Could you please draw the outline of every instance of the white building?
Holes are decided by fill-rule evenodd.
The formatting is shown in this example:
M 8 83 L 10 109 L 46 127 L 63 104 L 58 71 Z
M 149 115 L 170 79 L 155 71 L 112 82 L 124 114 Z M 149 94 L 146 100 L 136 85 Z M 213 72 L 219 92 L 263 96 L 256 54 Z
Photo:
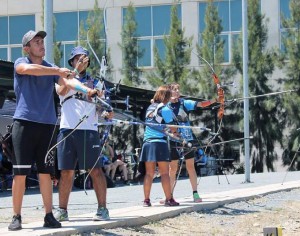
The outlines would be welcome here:
M 153 56 L 153 49 L 155 45 L 160 49 L 161 56 L 164 54 L 163 36 L 168 33 L 170 22 L 170 7 L 174 0 L 98 0 L 99 8 L 106 8 L 107 30 L 107 44 L 111 51 L 111 60 L 114 68 L 113 75 L 115 81 L 119 81 L 122 64 L 121 48 L 117 44 L 121 42 L 121 30 L 123 22 L 123 16 L 126 8 L 131 1 L 136 8 L 136 19 L 138 24 L 138 28 L 137 32 L 139 41 L 139 47 L 144 49 L 144 56 L 138 62 L 139 66 L 144 68 L 145 70 L 153 68 L 154 61 Z M 0 59 L 13 61 L 22 55 L 21 46 L 22 37 L 24 33 L 31 29 L 38 30 L 43 30 L 41 18 L 43 10 L 42 5 L 43 0 L 0 0 L 0 30 L 1 34 L 0 41 Z M 56 41 L 62 41 L 63 58 L 61 62 L 61 66 L 68 66 L 67 61 L 70 51 L 79 37 L 79 28 L 80 22 L 86 19 L 89 11 L 93 10 L 94 0 L 53 0 L 53 9 L 57 24 L 56 32 L 54 36 Z M 231 62 L 231 45 L 232 39 L 241 33 L 242 21 L 242 0 L 217 0 L 213 2 L 218 6 L 219 15 L 222 19 L 223 31 L 221 35 L 225 42 L 224 64 Z M 187 37 L 193 36 L 193 44 L 195 45 L 200 41 L 201 33 L 205 25 L 204 20 L 204 16 L 206 1 L 202 0 L 182 0 L 178 7 L 178 13 Z M 283 13 L 289 17 L 289 0 L 261 0 L 261 10 L 269 20 L 268 26 L 269 32 L 268 47 L 281 47 L 281 35 L 284 30 L 281 26 L 280 14 Z M 198 67 L 198 58 L 192 53 L 191 66 Z

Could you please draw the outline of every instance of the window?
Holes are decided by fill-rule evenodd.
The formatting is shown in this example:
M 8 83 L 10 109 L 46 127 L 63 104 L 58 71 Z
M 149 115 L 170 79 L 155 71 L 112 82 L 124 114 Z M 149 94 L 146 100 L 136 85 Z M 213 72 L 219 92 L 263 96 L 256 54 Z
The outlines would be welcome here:
M 87 30 L 88 28 L 87 24 L 86 20 L 87 22 L 89 12 L 87 11 L 80 11 L 79 14 L 79 28 L 82 22 L 83 23 L 84 29 Z
M 78 16 L 77 12 L 66 12 L 64 13 L 55 13 L 56 23 L 57 23 L 54 37 L 56 41 L 73 41 L 77 40 L 78 36 Z
M 290 0 L 280 0 L 280 10 L 279 14 L 283 16 L 285 19 L 289 19 L 291 17 L 289 7 Z M 282 26 L 282 23 L 280 23 L 280 49 L 283 53 L 286 50 L 283 41 L 283 39 L 287 37 L 288 36 L 287 31 L 287 29 Z
M 242 28 L 242 1 L 240 0 L 235 0 L 230 2 L 230 31 L 236 31 L 240 32 Z
M 171 6 L 167 5 L 163 6 L 157 6 L 153 7 L 153 36 L 168 35 L 170 30 L 171 22 Z M 179 6 L 177 9 L 179 19 L 181 19 L 181 9 Z
M 88 15 L 93 13 L 93 11 L 79 11 L 79 20 L 78 29 L 80 30 L 80 27 L 83 22 L 83 24 L 84 30 L 87 31 L 88 29 L 87 21 L 88 17 Z M 101 39 L 105 39 L 105 35 L 104 20 L 102 19 L 100 37 Z M 78 32 L 80 33 L 82 32 Z
M 164 54 L 165 50 L 165 45 L 163 39 L 156 39 L 155 42 L 155 46 L 157 47 L 160 58 L 164 60 L 165 58 L 165 52 Z
M 0 60 L 8 60 L 7 55 L 7 48 L 0 48 Z
M 143 56 L 142 58 L 138 58 L 138 65 L 141 66 L 151 66 L 151 41 L 149 40 L 138 40 L 138 48 L 139 48 L 142 53 L 143 51 Z
M 224 1 L 214 1 L 214 4 L 217 8 L 219 17 L 221 20 L 222 27 L 223 29 L 220 36 L 224 41 L 224 62 L 231 62 L 231 52 L 230 48 L 236 35 L 240 34 L 242 27 L 242 0 L 226 0 Z M 199 2 L 199 42 L 201 45 L 201 35 L 205 28 L 206 27 L 205 22 L 205 14 L 207 3 L 205 2 Z
M 69 63 L 68 65 L 68 60 L 70 56 L 71 51 L 75 45 L 74 43 L 63 43 L 60 48 L 62 52 L 63 52 L 62 57 L 60 61 L 60 65 L 57 66 L 63 67 L 70 68 Z
M 161 6 L 136 7 L 135 17 L 137 24 L 137 29 L 136 36 L 138 39 L 138 46 L 143 52 L 143 57 L 138 59 L 138 66 L 153 66 L 154 62 L 154 46 L 157 46 L 159 50 L 159 54 L 163 59 L 165 56 L 165 48 L 163 40 L 164 36 L 169 34 L 171 21 L 171 9 L 172 5 L 159 5 Z M 178 16 L 181 20 L 181 5 L 178 5 Z M 124 20 L 126 13 L 126 8 L 123 8 L 123 18 Z M 123 24 L 125 23 L 123 20 Z
M 0 43 L 1 48 L 0 49 L 0 59 L 14 61 L 18 58 L 22 56 L 22 39 L 25 33 L 31 30 L 35 30 L 35 15 L 19 15 L 21 16 L 16 16 L 0 17 L 0 28 L 1 32 Z M 8 57 L 9 53 L 11 55 L 9 59 Z
M 20 57 L 21 57 L 23 56 L 22 51 L 22 47 L 12 47 L 11 50 L 11 60 L 14 61 Z
M 0 17 L 0 24 L 1 34 L 0 41 L 0 45 L 7 45 L 8 43 L 8 17 Z
M 224 44 L 223 50 L 225 51 L 223 51 L 224 55 L 224 62 L 229 62 L 229 35 L 225 35 L 227 34 L 223 35 L 220 36 L 221 40 L 223 40 Z
M 284 14 L 282 15 L 286 18 L 290 18 L 290 13 L 289 6 L 290 0 L 280 0 L 280 14 Z
M 23 35 L 30 30 L 35 30 L 35 16 L 33 15 L 23 15 L 21 16 L 13 16 L 9 17 L 9 44 L 21 44 L 22 42 Z
M 230 6 L 229 8 L 230 1 L 217 1 L 219 2 L 214 2 L 214 4 L 217 8 L 219 17 L 221 19 L 221 23 L 223 28 L 223 31 L 230 31 Z
M 82 23 L 85 30 L 89 29 L 88 28 L 87 21 L 90 11 L 81 11 L 77 12 L 71 12 L 55 13 L 56 23 L 57 23 L 54 37 L 55 41 L 61 42 L 61 50 L 63 55 L 60 61 L 60 66 L 65 67 L 70 67 L 67 62 L 71 51 L 74 46 L 79 39 L 79 33 L 80 27 Z M 100 38 L 104 39 L 104 26 L 100 34 Z M 85 40 L 87 36 L 83 36 Z
M 135 17 L 137 24 L 137 37 L 150 36 L 152 36 L 151 17 L 151 8 L 149 7 L 137 7 L 136 10 Z

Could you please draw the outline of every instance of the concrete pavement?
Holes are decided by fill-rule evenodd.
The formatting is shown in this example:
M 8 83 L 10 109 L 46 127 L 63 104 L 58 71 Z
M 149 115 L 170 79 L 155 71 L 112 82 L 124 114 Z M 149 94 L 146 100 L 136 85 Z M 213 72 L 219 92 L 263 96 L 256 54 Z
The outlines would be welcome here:
M 158 203 L 162 198 L 163 194 L 160 183 L 154 183 L 151 194 L 151 198 L 153 206 L 149 208 L 142 207 L 143 193 L 142 185 L 126 186 L 108 189 L 108 207 L 110 211 L 111 220 L 103 222 L 93 222 L 92 218 L 95 213 L 97 206 L 93 190 L 88 190 L 87 195 L 82 191 L 76 191 L 72 192 L 68 211 L 69 211 L 70 222 L 63 222 L 63 227 L 59 229 L 48 229 L 42 227 L 43 223 L 42 219 L 44 214 L 41 204 L 41 196 L 35 191 L 31 190 L 26 192 L 22 214 L 23 222 L 23 228 L 21 231 L 11 232 L 7 230 L 7 226 L 11 219 L 11 197 L 9 193 L 0 193 L 1 198 L 0 205 L 0 218 L 2 222 L 0 225 L 0 235 L 68 235 L 91 230 L 97 229 L 140 225 L 153 221 L 175 216 L 181 213 L 186 212 L 198 211 L 202 209 L 212 209 L 225 204 L 248 199 L 258 196 L 281 191 L 285 191 L 296 188 L 300 188 L 300 172 L 289 172 L 284 183 L 282 184 L 285 172 L 280 172 L 253 174 L 251 176 L 251 183 L 243 183 L 245 179 L 245 175 L 232 175 L 228 176 L 229 185 L 227 182 L 225 176 L 220 176 L 220 185 L 216 176 L 201 177 L 198 188 L 199 192 L 203 199 L 202 203 L 195 204 L 192 200 L 192 194 L 190 185 L 188 179 L 182 179 L 178 181 L 174 194 L 175 198 L 181 205 L 178 207 L 164 207 Z M 57 205 L 57 191 L 54 192 L 54 205 Z

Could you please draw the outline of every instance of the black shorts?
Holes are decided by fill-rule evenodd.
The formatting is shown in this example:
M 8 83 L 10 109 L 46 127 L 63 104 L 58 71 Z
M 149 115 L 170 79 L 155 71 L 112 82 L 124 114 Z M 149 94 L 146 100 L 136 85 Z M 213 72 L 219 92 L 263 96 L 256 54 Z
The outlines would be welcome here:
M 48 150 L 52 147 L 56 140 L 52 138 L 54 130 L 55 125 L 48 124 L 44 124 L 23 120 L 15 120 L 12 131 L 12 139 L 15 155 L 12 161 L 13 167 L 13 175 L 30 175 L 33 164 L 36 164 L 36 169 L 38 173 L 49 174 L 54 174 L 54 162 L 49 165 L 45 163 L 45 157 Z
M 57 146 L 57 152 L 58 170 L 74 170 L 78 162 L 79 169 L 84 170 L 91 169 L 94 165 L 98 168 L 102 167 L 102 164 L 100 158 L 98 158 L 100 154 L 100 139 L 98 131 L 86 130 L 76 130 L 61 143 Z M 68 129 L 64 129 L 59 132 L 57 141 L 58 142 L 67 136 L 72 130 Z
M 179 152 L 180 148 L 176 148 L 178 147 L 182 147 L 182 144 L 177 142 L 170 141 L 170 146 L 171 152 L 170 150 L 171 156 L 171 160 L 178 160 L 182 157 L 182 153 Z M 186 153 L 184 156 L 184 159 L 190 159 L 194 158 L 196 154 L 195 155 L 195 150 L 190 150 L 187 148 L 185 149 L 183 149 L 183 154 Z

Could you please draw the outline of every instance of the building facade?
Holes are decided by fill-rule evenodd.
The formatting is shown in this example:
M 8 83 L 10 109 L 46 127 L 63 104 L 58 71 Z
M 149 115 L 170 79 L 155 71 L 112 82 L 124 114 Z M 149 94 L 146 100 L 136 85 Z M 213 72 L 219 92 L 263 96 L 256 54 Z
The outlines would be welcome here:
M 173 0 L 98 0 L 98 4 L 101 9 L 105 8 L 106 18 L 106 42 L 111 54 L 111 62 L 113 66 L 113 79 L 118 82 L 121 77 L 120 71 L 122 67 L 122 54 L 121 49 L 118 44 L 121 43 L 121 31 L 126 8 L 131 2 L 136 9 L 136 13 L 138 45 L 144 52 L 143 57 L 138 59 L 138 66 L 145 70 L 152 69 L 154 65 L 154 57 L 153 48 L 157 46 L 162 57 L 164 54 L 164 48 L 163 37 L 168 34 L 170 26 L 170 17 Z M 0 0 L 0 30 L 1 34 L 0 41 L 0 59 L 5 60 L 14 61 L 22 55 L 22 47 L 21 43 L 23 34 L 31 29 L 38 30 L 43 30 L 42 22 L 43 10 L 43 0 Z M 94 8 L 94 0 L 53 0 L 53 10 L 56 21 L 56 28 L 54 34 L 54 40 L 61 42 L 61 49 L 63 56 L 60 66 L 68 67 L 67 61 L 71 49 L 79 39 L 80 32 L 80 24 L 86 20 L 89 12 Z M 217 0 L 213 2 L 218 8 L 219 15 L 222 20 L 223 29 L 221 36 L 225 43 L 224 58 L 224 64 L 230 63 L 232 55 L 232 43 L 235 37 L 240 35 L 242 27 L 242 0 Z M 178 15 L 182 22 L 182 26 L 185 30 L 185 37 L 193 37 L 193 46 L 201 42 L 201 33 L 205 27 L 204 16 L 207 2 L 203 0 L 182 0 L 178 5 Z M 268 47 L 274 47 L 281 48 L 281 37 L 284 33 L 284 29 L 281 26 L 281 14 L 289 17 L 289 0 L 261 0 L 261 10 L 269 20 L 268 25 L 269 33 L 269 38 Z M 191 54 L 191 67 L 197 67 L 199 64 L 196 54 Z

